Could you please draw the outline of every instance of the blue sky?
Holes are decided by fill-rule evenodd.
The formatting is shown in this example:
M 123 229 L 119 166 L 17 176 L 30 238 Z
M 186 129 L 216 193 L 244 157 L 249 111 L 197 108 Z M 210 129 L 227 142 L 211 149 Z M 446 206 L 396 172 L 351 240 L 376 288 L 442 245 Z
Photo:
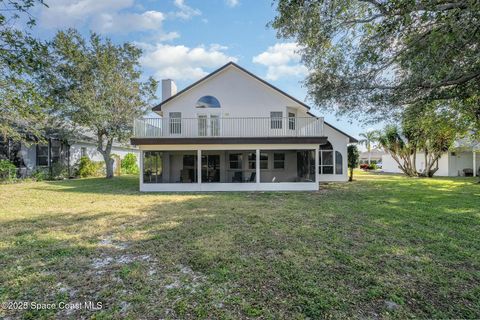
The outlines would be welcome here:
M 301 100 L 306 101 L 306 90 L 300 84 L 308 70 L 300 63 L 295 42 L 284 39 L 277 39 L 275 31 L 265 25 L 275 17 L 275 10 L 271 0 L 166 0 L 159 1 L 149 0 L 45 0 L 50 8 L 38 8 L 34 13 L 38 20 L 35 32 L 42 38 L 47 39 L 52 37 L 57 30 L 74 26 L 86 35 L 92 30 L 109 37 L 119 43 L 127 41 L 134 43 L 143 49 L 142 66 L 145 75 L 154 77 L 158 80 L 172 77 L 181 89 L 229 61 L 234 61 L 283 90 Z M 321 111 L 327 121 L 354 136 L 371 128 L 362 126 L 356 121 L 338 117 Z

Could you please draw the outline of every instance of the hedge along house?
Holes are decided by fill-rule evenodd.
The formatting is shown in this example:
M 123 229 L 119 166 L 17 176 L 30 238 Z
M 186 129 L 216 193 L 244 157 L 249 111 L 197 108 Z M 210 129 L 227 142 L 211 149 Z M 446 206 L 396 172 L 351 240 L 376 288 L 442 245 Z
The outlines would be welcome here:
M 36 137 L 29 137 L 29 143 L 15 142 L 9 139 L 5 140 L 0 136 L 0 159 L 10 160 L 17 168 L 17 177 L 21 178 L 26 177 L 37 171 L 51 171 L 56 164 L 62 164 L 67 170 L 69 175 L 73 175 L 74 167 L 79 161 L 81 157 L 86 156 L 95 161 L 103 161 L 103 156 L 97 151 L 97 147 L 92 135 L 87 132 L 82 133 L 76 132 L 74 137 L 66 138 L 57 132 L 46 133 L 41 142 Z M 139 158 L 140 151 L 136 148 L 127 144 L 122 144 L 115 142 L 112 148 L 112 154 L 115 154 L 122 158 L 128 153 L 134 153 Z
M 161 117 L 135 120 L 132 144 L 139 146 L 141 153 L 140 191 L 236 191 L 259 190 L 317 190 L 319 182 L 334 181 L 347 181 L 347 145 L 358 140 L 324 122 L 323 118 L 314 116 L 310 111 L 310 107 L 256 76 L 231 61 L 178 93 L 172 80 L 162 80 L 162 102 L 152 109 Z

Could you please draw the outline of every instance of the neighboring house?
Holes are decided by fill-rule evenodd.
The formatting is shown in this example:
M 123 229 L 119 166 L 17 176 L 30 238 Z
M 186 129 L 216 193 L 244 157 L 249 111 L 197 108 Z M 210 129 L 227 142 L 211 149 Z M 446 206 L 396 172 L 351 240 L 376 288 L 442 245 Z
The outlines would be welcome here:
M 308 106 L 239 66 L 231 62 L 177 93 L 175 84 L 170 80 L 162 80 L 162 102 L 152 110 L 162 117 L 135 120 L 134 138 L 130 141 L 142 150 L 140 184 L 140 191 L 235 191 L 258 190 L 317 190 L 319 182 L 336 181 L 347 181 L 347 145 L 357 140 L 313 115 Z
M 370 152 L 366 151 L 360 153 L 359 160 L 359 164 L 367 164 L 370 157 L 370 163 L 372 164 L 376 164 L 381 162 L 383 156 L 387 154 L 382 150 L 378 149 L 372 149 Z
M 469 142 L 465 140 L 460 140 L 455 142 L 454 147 L 448 152 L 443 154 L 438 161 L 438 170 L 434 176 L 476 176 L 480 175 L 480 143 L 474 142 Z M 382 168 L 384 172 L 399 173 L 403 172 L 398 167 L 398 165 L 394 159 L 387 153 L 386 155 L 382 156 Z M 417 153 L 416 162 L 417 170 L 421 171 L 424 170 L 425 164 L 424 153 Z
M 87 156 L 94 161 L 103 161 L 103 157 L 96 149 L 96 144 L 90 134 L 78 134 L 77 132 L 75 139 L 66 140 L 54 134 L 45 137 L 46 143 L 36 143 L 34 139 L 27 144 L 9 141 L 5 141 L 0 138 L 0 159 L 8 159 L 14 163 L 19 168 L 18 175 L 22 177 L 28 176 L 37 170 L 46 170 L 52 167 L 54 164 L 59 162 L 65 165 L 71 175 L 73 168 L 78 162 L 82 156 Z M 140 151 L 136 148 L 127 144 L 114 143 L 112 150 L 112 154 L 116 154 L 122 158 L 128 153 L 134 153 L 139 159 Z

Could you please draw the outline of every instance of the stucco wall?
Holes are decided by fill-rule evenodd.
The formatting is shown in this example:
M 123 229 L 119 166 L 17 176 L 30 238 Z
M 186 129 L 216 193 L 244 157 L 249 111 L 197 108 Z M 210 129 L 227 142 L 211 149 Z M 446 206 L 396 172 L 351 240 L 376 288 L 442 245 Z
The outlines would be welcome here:
M 222 117 L 270 117 L 270 111 L 279 111 L 283 112 L 283 116 L 287 117 L 287 111 L 289 107 L 297 112 L 297 117 L 307 117 L 306 109 L 302 106 L 282 94 L 232 66 L 222 71 L 205 81 L 188 90 L 188 91 L 162 106 L 163 116 L 168 118 L 169 112 L 181 112 L 183 118 L 196 118 L 199 113 L 212 112 L 210 113 L 218 114 Z M 215 96 L 221 104 L 221 108 L 214 108 L 204 109 L 194 108 L 198 99 L 207 95 Z
M 84 143 L 74 143 L 70 148 L 70 164 L 73 165 L 79 161 L 81 157 L 81 151 L 82 147 L 86 147 L 86 152 L 89 158 L 94 161 L 103 161 L 103 156 L 96 150 L 96 146 L 94 144 Z M 140 153 L 138 149 L 132 149 L 116 147 L 112 147 L 112 154 L 116 154 L 120 156 L 120 158 L 124 158 L 126 154 L 130 153 L 134 153 L 137 157 L 137 166 L 139 163 L 139 157 Z
M 389 155 L 382 155 L 382 169 L 384 172 L 395 173 L 403 173 L 398 167 L 397 162 Z M 440 157 L 439 162 L 439 170 L 435 174 L 435 176 L 449 176 L 449 155 L 446 153 Z M 418 171 L 424 170 L 425 166 L 425 162 L 424 153 L 417 153 L 416 162 L 416 166 Z
M 332 144 L 334 151 L 339 151 L 342 155 L 343 171 L 341 175 L 333 174 L 320 174 L 318 179 L 322 182 L 335 181 L 348 181 L 348 162 L 347 147 L 349 138 L 339 132 L 328 125 L 324 125 L 324 134 L 328 137 L 328 141 Z M 334 162 L 335 164 L 335 157 Z M 334 171 L 335 173 L 335 166 Z
M 473 169 L 473 152 L 468 151 L 466 152 L 455 152 L 450 154 L 450 176 L 463 176 L 464 174 L 463 169 Z M 480 166 L 480 155 L 478 152 L 476 155 L 476 163 L 477 169 L 476 167 L 476 171 L 478 175 L 478 170 Z

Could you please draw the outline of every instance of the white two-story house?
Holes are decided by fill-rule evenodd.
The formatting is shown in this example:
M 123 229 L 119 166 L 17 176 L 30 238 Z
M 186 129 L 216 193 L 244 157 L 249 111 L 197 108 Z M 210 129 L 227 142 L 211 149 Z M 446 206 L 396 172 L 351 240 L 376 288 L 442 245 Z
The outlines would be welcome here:
M 161 117 L 135 120 L 132 143 L 141 149 L 140 191 L 241 191 L 264 190 L 318 190 L 319 182 L 336 181 L 347 181 L 347 144 L 357 142 L 354 138 L 326 123 L 322 117 L 316 117 L 309 111 L 310 107 L 234 63 L 231 62 L 177 93 L 176 87 L 172 80 L 162 80 L 162 102 L 152 109 Z

